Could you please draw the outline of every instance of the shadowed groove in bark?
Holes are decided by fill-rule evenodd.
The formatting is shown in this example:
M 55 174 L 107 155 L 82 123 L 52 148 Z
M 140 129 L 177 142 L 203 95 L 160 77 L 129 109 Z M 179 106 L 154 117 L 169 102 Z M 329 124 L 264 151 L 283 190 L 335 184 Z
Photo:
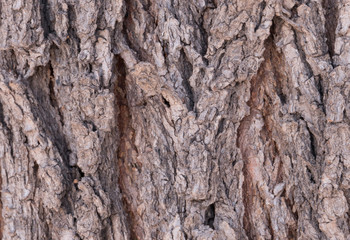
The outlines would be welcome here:
M 40 0 L 40 6 L 41 24 L 44 31 L 44 37 L 47 38 L 49 34 L 49 33 L 53 32 L 52 25 L 51 27 L 50 15 L 52 16 L 52 14 L 50 14 L 50 8 L 48 1 L 49 0 Z
M 27 93 L 36 98 L 36 104 L 31 104 L 32 110 L 34 117 L 41 121 L 44 130 L 47 131 L 47 136 L 51 138 L 51 140 L 57 148 L 64 162 L 67 167 L 69 166 L 69 153 L 70 151 L 69 146 L 62 129 L 61 121 L 57 121 L 55 117 L 52 113 L 59 115 L 59 119 L 61 119 L 59 112 L 58 107 L 54 93 L 54 87 L 53 83 L 50 83 L 54 77 L 53 78 L 53 73 L 49 63 L 47 66 L 38 68 L 36 73 L 28 81 L 28 88 L 32 91 Z M 49 109 L 53 110 L 48 114 Z M 30 99 L 30 97 L 28 94 L 28 98 Z
M 189 61 L 183 49 L 180 52 L 180 56 L 178 64 L 178 68 L 182 76 L 183 80 L 182 79 L 182 84 L 186 92 L 187 97 L 186 104 L 189 111 L 192 111 L 194 108 L 195 102 L 194 98 L 194 94 L 192 86 L 190 84 L 189 79 L 192 75 L 193 71 L 193 67 L 191 63 Z
M 293 207 L 293 203 L 291 199 L 290 199 L 286 196 L 285 195 L 285 189 L 284 192 L 283 191 L 282 196 L 285 196 L 285 200 L 286 205 L 288 209 L 293 217 L 296 223 L 297 221 L 298 223 L 299 216 L 297 211 L 294 212 L 292 211 Z M 298 233 L 297 225 L 296 224 L 292 224 L 288 226 L 288 238 L 291 239 L 297 239 Z
M 7 72 L 12 73 L 13 73 L 14 76 L 18 76 L 17 70 L 17 66 L 19 65 L 17 60 L 16 57 L 15 51 L 13 49 L 10 49 L 6 50 L 0 50 L 0 64 L 1 68 Z
M 325 83 L 321 75 L 317 75 L 316 77 L 315 75 L 315 84 L 320 95 L 320 101 L 319 106 L 322 110 L 325 115 L 326 113 L 324 102 L 324 85 Z
M 316 163 L 317 157 L 317 143 L 314 135 L 310 129 L 308 125 L 306 125 L 306 128 L 309 134 L 310 142 L 310 151 L 313 157 L 314 158 L 312 162 L 315 163 Z
M 0 101 L 0 122 L 2 126 L 3 129 L 5 130 L 8 137 L 9 142 L 10 152 L 12 157 L 14 156 L 13 149 L 13 134 L 10 127 L 9 126 L 6 122 L 4 112 L 3 105 Z
M 60 167 L 64 176 L 64 182 L 62 183 L 65 187 L 65 190 L 61 198 L 62 206 L 67 213 L 73 213 L 74 209 L 73 202 L 69 200 L 73 198 L 71 188 L 76 187 L 72 184 L 74 179 L 81 179 L 84 175 L 81 169 L 76 166 L 70 166 L 69 154 L 71 153 L 68 141 L 63 131 L 63 117 L 59 109 L 54 89 L 55 88 L 53 71 L 50 61 L 46 66 L 38 68 L 36 72 L 28 81 L 27 95 L 29 99 L 33 96 L 37 100 L 31 104 L 32 112 L 35 118 L 41 122 L 40 125 L 43 126 L 43 130 L 56 148 L 64 163 Z M 34 168 L 35 172 L 39 171 Z M 58 118 L 58 119 L 53 115 L 55 114 Z
M 51 62 L 50 63 L 49 61 L 48 66 L 50 72 L 49 77 L 49 85 L 48 83 L 49 90 L 49 94 L 50 104 L 57 110 L 59 117 L 62 128 L 64 125 L 64 119 L 63 114 L 60 109 L 58 104 L 57 99 L 55 92 L 56 83 L 54 73 Z
M 244 164 L 243 168 L 244 180 L 242 188 L 243 194 L 244 213 L 243 220 L 243 227 L 249 239 L 255 239 L 256 237 L 252 215 L 252 208 L 254 205 L 254 198 L 259 195 L 256 188 L 257 178 L 254 174 L 254 168 L 257 164 L 255 159 L 256 157 L 254 154 L 253 143 L 249 142 L 254 138 L 251 131 L 251 126 L 258 117 L 262 115 L 263 90 L 263 86 L 268 79 L 269 71 L 271 71 L 271 48 L 273 44 L 272 34 L 265 42 L 265 48 L 264 57 L 265 61 L 261 64 L 257 73 L 251 80 L 251 87 L 250 98 L 247 104 L 250 108 L 250 114 L 243 118 L 237 131 L 237 146 L 241 151 Z
M 208 8 L 205 10 L 204 11 L 199 19 L 199 21 L 197 24 L 198 27 L 200 32 L 200 39 L 201 43 L 200 45 L 200 49 L 197 50 L 203 57 L 206 60 L 204 57 L 207 51 L 208 47 L 208 34 L 207 30 L 206 30 L 204 25 L 204 21 L 203 17 L 206 10 L 210 8 Z M 208 4 L 212 4 L 209 0 Z
M 209 226 L 212 229 L 216 229 L 214 228 L 215 212 L 215 203 L 211 204 L 210 204 L 205 212 L 205 219 L 204 224 Z
M 269 158 L 272 164 L 279 169 L 276 179 L 270 179 L 276 184 L 283 182 L 283 164 L 280 162 L 275 164 L 274 158 L 280 154 L 276 144 L 273 133 L 276 122 L 272 120 L 270 116 L 274 114 L 274 109 L 271 100 L 273 94 L 280 99 L 281 107 L 288 102 L 284 87 L 287 79 L 284 70 L 284 66 L 283 55 L 277 51 L 273 37 L 277 26 L 274 24 L 271 29 L 271 35 L 265 42 L 264 62 L 262 62 L 257 73 L 251 80 L 251 93 L 250 98 L 247 104 L 250 108 L 250 114 L 243 118 L 237 132 L 237 146 L 241 151 L 244 164 L 243 168 L 244 180 L 242 188 L 243 194 L 244 213 L 243 220 L 243 227 L 249 239 L 255 239 L 257 234 L 255 228 L 256 224 L 253 216 L 253 212 L 258 206 L 255 199 L 261 197 L 256 185 L 259 181 L 259 177 L 256 174 L 255 167 L 260 166 L 256 157 L 253 139 L 260 138 L 264 144 L 264 156 Z M 269 231 L 273 240 L 276 236 L 272 227 L 272 222 L 269 212 L 265 216 Z M 263 119 L 263 128 L 257 132 L 252 130 L 257 119 Z M 297 229 L 291 225 L 287 227 L 289 236 L 296 236 Z M 263 208 L 262 211 L 266 212 L 266 204 L 263 200 L 259 207 Z M 278 19 L 275 19 L 275 23 L 278 23 Z M 274 64 L 279 62 L 279 65 Z
M 259 4 L 259 8 L 260 10 L 258 22 L 255 28 L 254 27 L 254 31 L 255 33 L 261 24 L 262 19 L 264 10 L 266 6 L 266 2 L 264 1 L 263 1 Z
M 331 58 L 331 60 L 334 55 L 334 50 L 335 38 L 338 21 L 338 0 L 322 0 L 322 5 L 325 11 L 325 22 L 326 36 L 327 40 L 326 40 L 328 47 L 329 54 Z
M 136 35 L 135 28 L 135 24 L 134 22 L 137 15 L 139 14 L 137 10 L 136 3 L 137 5 L 137 0 L 126 0 L 125 2 L 126 12 L 123 23 L 123 27 L 122 32 L 125 38 L 125 40 L 128 45 L 136 54 L 140 61 L 145 61 L 151 58 L 148 52 L 140 46 L 140 45 L 137 41 L 137 37 L 134 36 Z M 148 28 L 152 26 L 148 26 L 153 24 L 152 22 L 148 22 L 147 27 L 145 30 L 146 32 Z M 138 20 L 137 18 L 136 21 Z
M 75 25 L 76 19 L 76 14 L 73 5 L 68 4 L 68 9 L 67 13 L 68 21 L 68 34 L 67 43 L 73 45 L 75 41 L 77 46 L 77 51 L 80 52 L 80 38 L 78 37 L 77 30 Z
M 225 120 L 227 119 L 223 118 L 221 119 L 220 119 L 217 132 L 216 135 L 216 139 L 219 135 L 219 134 L 223 132 L 224 130 Z
M 138 227 L 135 218 L 135 212 L 132 206 L 132 197 L 130 194 L 130 186 L 129 177 L 131 177 L 132 170 L 130 169 L 131 161 L 130 163 L 131 153 L 128 147 L 133 141 L 133 137 L 134 133 L 131 124 L 131 115 L 127 98 L 127 85 L 126 78 L 127 74 L 126 70 L 126 66 L 123 59 L 117 54 L 116 61 L 117 81 L 115 85 L 114 93 L 116 98 L 117 118 L 117 124 L 119 132 L 119 146 L 117 150 L 117 165 L 119 169 L 119 180 L 118 180 L 122 195 L 122 201 L 124 209 L 126 213 L 126 218 L 131 239 L 140 239 L 140 231 L 138 231 L 139 225 Z
M 2 210 L 3 206 L 2 201 L 2 191 L 0 191 L 0 238 L 1 240 L 3 236 L 4 220 L 3 222 Z M 8 129 L 7 125 L 4 118 L 3 106 L 1 102 L 0 103 L 0 122 L 2 126 L 0 127 L 7 129 Z M 2 177 L 0 177 L 0 189 L 2 189 Z M 0 174 L 2 170 L 1 164 L 0 165 Z M 11 148 L 12 150 L 12 147 Z
M 256 237 L 254 231 L 252 223 L 252 215 L 253 199 L 255 195 L 257 195 L 254 182 L 254 174 L 250 171 L 249 166 L 252 165 L 250 158 L 250 150 L 251 152 L 249 141 L 249 129 L 260 110 L 257 109 L 257 105 L 259 100 L 259 96 L 258 96 L 262 82 L 264 81 L 265 70 L 265 62 L 263 62 L 260 67 L 256 76 L 253 77 L 251 81 L 251 89 L 250 98 L 248 102 L 248 106 L 250 107 L 250 114 L 243 118 L 237 131 L 237 146 L 241 151 L 244 164 L 243 168 L 244 180 L 242 188 L 243 196 L 244 211 L 243 222 L 243 227 L 249 239 L 253 239 Z

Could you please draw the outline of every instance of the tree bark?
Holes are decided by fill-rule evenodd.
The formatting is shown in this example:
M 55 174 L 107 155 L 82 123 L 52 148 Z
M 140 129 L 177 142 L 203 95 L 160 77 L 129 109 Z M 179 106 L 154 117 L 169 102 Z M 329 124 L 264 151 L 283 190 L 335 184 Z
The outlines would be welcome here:
M 0 84 L 1 234 L 3 239 L 121 239 L 183 239 L 349 239 L 350 163 L 350 0 L 235 0 L 229 1 L 207 0 L 88 0 L 0 0 Z

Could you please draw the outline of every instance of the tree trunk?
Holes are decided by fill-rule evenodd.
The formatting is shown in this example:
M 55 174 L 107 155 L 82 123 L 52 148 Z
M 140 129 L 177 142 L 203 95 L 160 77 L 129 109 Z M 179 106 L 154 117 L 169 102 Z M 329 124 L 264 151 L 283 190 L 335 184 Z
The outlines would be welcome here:
M 161 0 L 1 0 L 0 83 L 1 234 L 3 239 L 112 239 L 116 240 L 137 239 L 196 240 L 216 239 L 349 239 L 350 165 L 350 0 Z

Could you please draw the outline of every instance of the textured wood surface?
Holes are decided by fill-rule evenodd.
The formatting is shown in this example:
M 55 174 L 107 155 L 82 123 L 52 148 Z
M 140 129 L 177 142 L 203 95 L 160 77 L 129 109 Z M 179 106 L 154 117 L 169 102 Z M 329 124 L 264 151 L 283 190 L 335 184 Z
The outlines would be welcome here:
M 161 0 L 0 0 L 0 92 L 1 228 L 2 239 L 90 239 L 139 240 L 147 239 L 183 240 L 228 239 L 349 239 L 350 163 L 350 0 Z

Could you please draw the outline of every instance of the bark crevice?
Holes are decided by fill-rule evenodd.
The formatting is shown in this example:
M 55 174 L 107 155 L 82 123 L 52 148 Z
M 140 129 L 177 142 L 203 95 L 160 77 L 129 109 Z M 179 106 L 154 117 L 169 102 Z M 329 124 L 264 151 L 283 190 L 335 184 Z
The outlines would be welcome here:
M 67 167 L 69 166 L 69 153 L 70 151 L 68 142 L 65 135 L 63 131 L 62 121 L 62 117 L 59 113 L 59 110 L 54 92 L 54 84 L 52 83 L 53 79 L 52 71 L 50 64 L 44 67 L 38 67 L 36 72 L 28 81 L 28 88 L 31 91 L 27 92 L 28 99 L 32 95 L 36 100 L 31 106 L 34 117 L 40 121 L 44 131 L 46 131 L 48 136 L 57 148 L 63 160 Z M 57 121 L 57 118 L 52 114 L 55 113 L 59 117 L 60 121 Z M 50 114 L 46 114 L 49 109 Z
M 194 110 L 195 102 L 195 98 L 194 91 L 190 83 L 189 78 L 192 76 L 193 72 L 193 67 L 186 55 L 186 54 L 183 49 L 180 52 L 179 64 L 178 67 L 181 73 L 183 79 L 182 80 L 182 84 L 185 90 L 187 98 L 186 104 L 189 111 L 193 111 Z
M 68 7 L 67 11 L 68 25 L 68 36 L 66 40 L 68 44 L 73 46 L 76 41 L 77 52 L 79 53 L 81 49 L 80 48 L 80 43 L 81 41 L 77 33 L 77 28 L 75 25 L 77 16 L 74 8 L 74 5 L 68 4 L 67 3 Z
M 334 49 L 336 34 L 336 29 L 337 29 L 339 13 L 338 8 L 338 0 L 323 0 L 322 3 L 325 13 L 325 22 L 326 38 L 326 42 L 328 46 L 328 50 L 332 63 L 333 65 L 333 63 L 332 59 L 335 54 Z
M 48 2 L 48 0 L 40 0 L 40 6 L 41 24 L 44 32 L 44 36 L 46 39 L 49 35 L 49 34 L 53 32 L 54 30 L 52 26 L 51 19 L 50 19 L 53 15 L 54 14 L 50 14 L 50 6 Z
M 214 225 L 215 217 L 215 203 L 209 205 L 205 212 L 205 219 L 204 224 L 209 226 L 211 229 L 215 229 Z
M 126 214 L 126 219 L 130 233 L 130 239 L 139 239 L 139 234 L 137 231 L 138 227 L 136 222 L 135 213 L 133 205 L 133 197 L 130 193 L 132 190 L 130 184 L 131 184 L 129 176 L 132 171 L 131 166 L 133 165 L 131 155 L 132 148 L 131 150 L 130 148 L 133 144 L 134 131 L 131 124 L 132 122 L 132 118 L 129 106 L 127 92 L 128 92 L 127 79 L 127 69 L 124 61 L 121 56 L 117 55 L 115 60 L 117 79 L 115 85 L 114 93 L 116 98 L 117 120 L 117 126 L 119 133 L 119 143 L 117 151 L 117 164 L 119 172 L 119 177 L 118 181 L 122 196 L 122 202 L 124 210 Z

